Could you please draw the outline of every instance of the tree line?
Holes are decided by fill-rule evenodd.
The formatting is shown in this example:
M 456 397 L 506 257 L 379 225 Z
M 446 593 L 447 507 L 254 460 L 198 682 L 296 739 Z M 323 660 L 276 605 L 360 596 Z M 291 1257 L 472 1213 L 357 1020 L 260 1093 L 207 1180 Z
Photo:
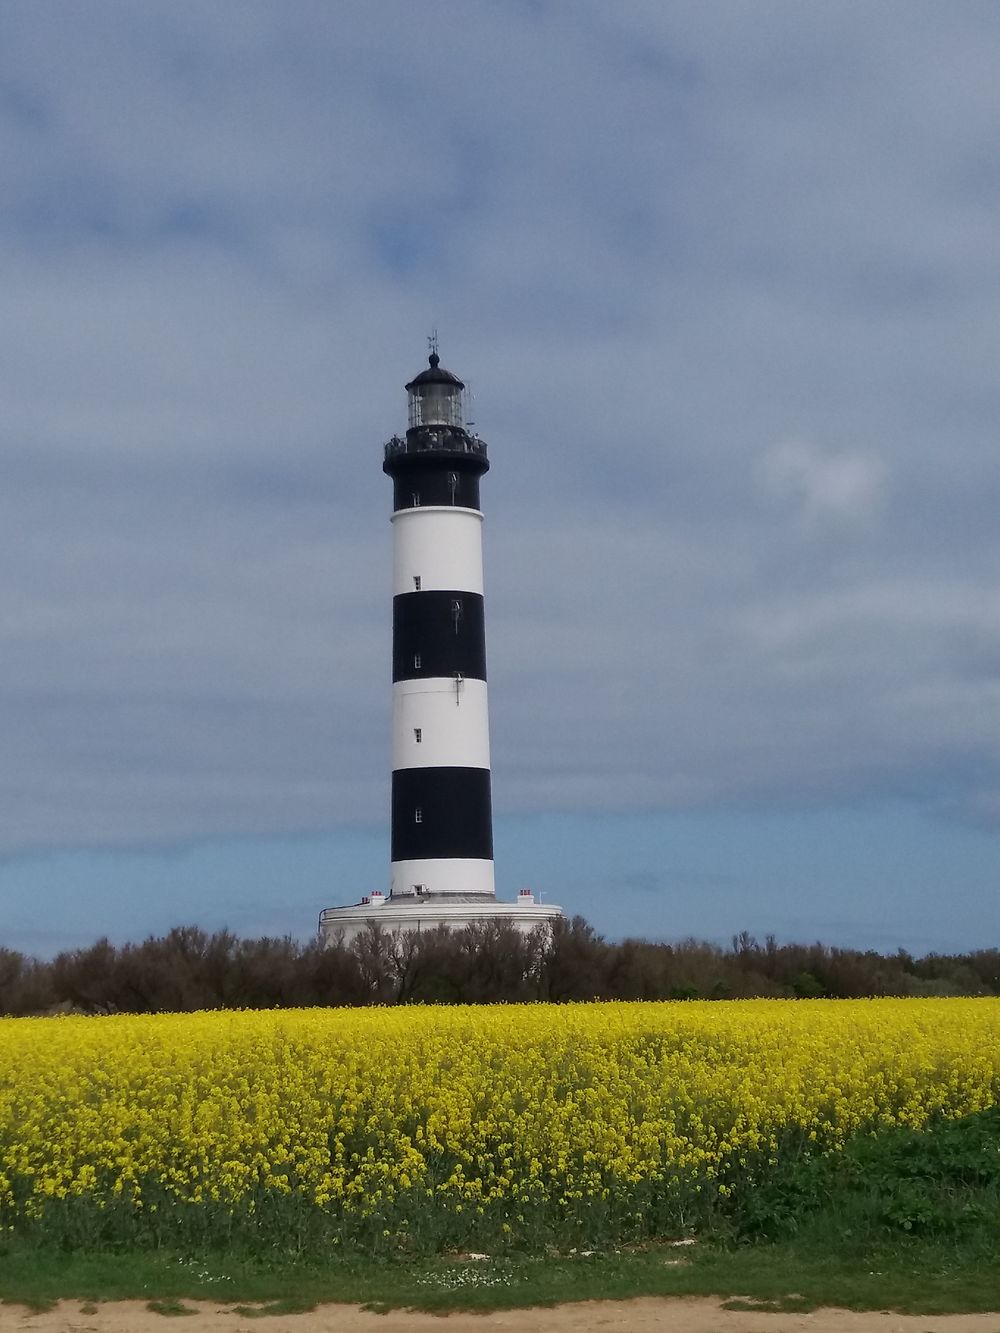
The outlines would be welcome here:
M 94 1014 L 189 1011 L 202 1009 L 544 1001 L 702 999 L 765 997 L 831 998 L 1000 994 L 1000 948 L 962 954 L 929 954 L 919 959 L 902 950 L 890 955 L 811 944 L 778 944 L 772 936 L 761 942 L 743 931 L 726 947 L 689 938 L 678 943 L 604 940 L 581 916 L 557 922 L 551 931 L 524 935 L 503 922 L 483 923 L 455 933 L 442 930 L 396 935 L 373 926 L 349 944 L 301 943 L 290 937 L 243 939 L 226 930 L 209 933 L 195 926 L 183 926 L 136 944 L 114 945 L 106 937 L 87 948 L 62 952 L 48 962 L 0 947 L 0 1014 L 18 1016 L 67 1012 Z

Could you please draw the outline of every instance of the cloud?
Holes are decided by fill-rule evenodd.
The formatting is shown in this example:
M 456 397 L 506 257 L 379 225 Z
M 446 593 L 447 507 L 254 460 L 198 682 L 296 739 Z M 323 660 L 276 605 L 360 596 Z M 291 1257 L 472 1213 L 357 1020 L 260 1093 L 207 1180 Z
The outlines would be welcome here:
M 761 462 L 761 480 L 766 493 L 788 506 L 797 517 L 807 524 L 833 519 L 854 520 L 871 515 L 881 504 L 887 470 L 877 457 L 849 452 L 825 452 L 807 441 L 789 440 L 774 445 L 765 454 Z
M 991 354 L 999 282 L 994 233 L 1000 107 L 989 59 L 999 24 L 991 7 L 880 6 L 862 13 L 774 3 L 721 17 L 706 6 L 471 7 L 457 23 L 449 6 L 238 6 L 108 1 L 84 14 L 73 4 L 9 7 L 0 14 L 0 151 L 3 155 L 0 497 L 0 783 L 3 850 L 158 841 L 384 822 L 388 776 L 389 491 L 380 471 L 380 443 L 403 423 L 402 383 L 419 367 L 429 327 L 440 328 L 444 362 L 469 381 L 494 465 L 484 485 L 495 785 L 498 809 L 667 809 L 896 796 L 938 809 L 990 809 L 1000 763 L 986 719 L 996 707 L 997 390 Z

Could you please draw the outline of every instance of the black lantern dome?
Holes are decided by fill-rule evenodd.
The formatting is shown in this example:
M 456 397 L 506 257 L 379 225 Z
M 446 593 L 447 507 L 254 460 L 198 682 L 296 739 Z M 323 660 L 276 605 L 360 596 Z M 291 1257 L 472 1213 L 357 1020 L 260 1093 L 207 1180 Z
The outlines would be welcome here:
M 409 397 L 409 427 L 443 426 L 463 428 L 462 404 L 463 382 L 450 372 L 440 367 L 439 355 L 435 352 L 429 356 L 429 367 L 418 375 L 405 386 Z

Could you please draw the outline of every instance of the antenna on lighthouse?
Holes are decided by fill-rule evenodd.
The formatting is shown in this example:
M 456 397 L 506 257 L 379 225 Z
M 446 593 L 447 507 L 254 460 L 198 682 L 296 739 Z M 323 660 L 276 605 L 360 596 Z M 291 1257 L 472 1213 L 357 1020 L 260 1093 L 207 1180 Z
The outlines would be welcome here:
M 432 331 L 427 340 L 428 346 L 428 351 L 430 355 L 438 355 L 439 350 L 437 330 L 435 326 Z

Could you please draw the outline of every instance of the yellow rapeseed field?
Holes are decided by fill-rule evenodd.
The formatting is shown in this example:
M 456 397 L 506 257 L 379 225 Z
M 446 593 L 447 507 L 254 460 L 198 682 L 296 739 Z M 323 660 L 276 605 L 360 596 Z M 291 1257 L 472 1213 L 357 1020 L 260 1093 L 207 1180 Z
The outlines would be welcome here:
M 340 1218 L 417 1215 L 421 1206 L 467 1216 L 491 1212 L 509 1230 L 530 1206 L 572 1210 L 620 1197 L 717 1195 L 782 1151 L 833 1148 L 858 1128 L 899 1124 L 921 1126 L 935 1113 L 960 1117 L 1000 1101 L 1000 1000 L 751 1001 L 235 1012 L 0 1021 L 0 1204 L 8 1221 L 43 1216 L 60 1201 L 91 1197 L 101 1208 L 128 1200 L 138 1210 L 212 1203 L 255 1209 L 266 1196 L 289 1195 Z

